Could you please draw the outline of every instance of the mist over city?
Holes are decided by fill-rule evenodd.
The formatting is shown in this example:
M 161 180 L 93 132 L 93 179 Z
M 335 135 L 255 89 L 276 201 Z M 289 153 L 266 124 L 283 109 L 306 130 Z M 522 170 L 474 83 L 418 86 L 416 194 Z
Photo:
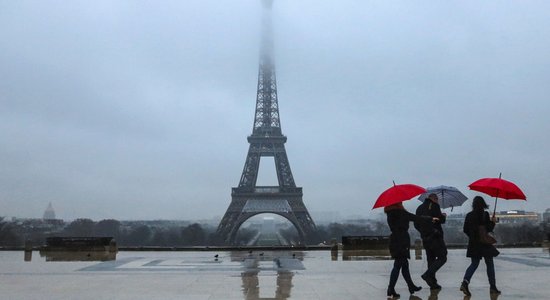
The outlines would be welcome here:
M 550 100 L 550 2 L 546 1 L 358 1 L 268 0 L 104 1 L 17 0 L 0 2 L 0 271 L 2 299 L 202 299 L 218 300 L 305 299 L 480 299 L 547 299 L 550 244 Z
M 252 133 L 257 87 L 261 34 L 261 5 L 259 1 L 198 1 L 149 2 L 103 1 L 85 2 L 26 1 L 2 2 L 0 12 L 0 117 L 0 217 L 41 218 L 51 202 L 57 219 L 126 220 L 209 220 L 219 222 L 231 202 L 231 188 L 238 185 L 249 146 L 246 138 Z M 469 199 L 482 194 L 468 189 L 469 184 L 482 177 L 499 177 L 515 182 L 527 194 L 527 201 L 498 201 L 498 211 L 518 210 L 542 213 L 549 207 L 550 179 L 549 101 L 550 53 L 548 2 L 481 3 L 477 2 L 430 3 L 347 1 L 332 2 L 279 0 L 272 6 L 274 53 L 282 134 L 288 138 L 285 147 L 296 185 L 303 188 L 303 203 L 318 223 L 361 218 L 383 220 L 383 212 L 371 209 L 379 194 L 395 183 L 412 183 L 425 187 L 448 185 L 458 187 Z M 262 157 L 257 184 L 263 186 L 278 185 L 273 158 Z M 470 211 L 470 200 L 451 212 L 460 214 Z M 421 203 L 415 200 L 403 203 L 411 211 Z M 485 197 L 492 207 L 493 197 Z

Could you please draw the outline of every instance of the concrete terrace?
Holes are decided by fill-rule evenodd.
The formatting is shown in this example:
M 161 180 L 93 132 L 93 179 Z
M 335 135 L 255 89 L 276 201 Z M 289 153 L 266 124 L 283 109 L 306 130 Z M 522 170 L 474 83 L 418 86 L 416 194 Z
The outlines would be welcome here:
M 35 250 L 31 262 L 24 262 L 24 251 L 0 251 L 0 299 L 186 299 L 190 300 L 273 299 L 386 299 L 385 293 L 392 264 L 392 260 L 358 260 L 352 261 L 332 260 L 330 251 L 281 251 L 193 252 L 160 252 L 126 251 L 119 252 L 115 261 L 85 261 L 63 262 L 48 261 Z M 497 284 L 503 293 L 498 299 L 550 299 L 550 256 L 540 248 L 519 249 L 502 249 L 501 254 L 496 260 Z M 431 294 L 425 283 L 419 278 L 426 265 L 425 260 L 411 260 L 411 272 L 416 284 L 423 286 L 423 290 L 410 297 L 402 278 L 398 281 L 397 290 L 402 299 L 465 299 L 458 289 L 463 274 L 469 262 L 465 257 L 465 249 L 450 250 L 448 262 L 441 270 L 438 277 L 443 289 L 437 294 Z M 471 285 L 472 299 L 494 299 L 490 295 L 483 262 L 474 277 Z

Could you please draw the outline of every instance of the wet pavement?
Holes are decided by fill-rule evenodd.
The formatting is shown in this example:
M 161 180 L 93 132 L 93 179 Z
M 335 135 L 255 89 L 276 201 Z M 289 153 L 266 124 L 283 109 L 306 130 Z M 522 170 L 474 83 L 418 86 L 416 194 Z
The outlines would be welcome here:
M 330 251 L 218 252 L 119 252 L 115 261 L 47 261 L 35 251 L 30 262 L 24 262 L 24 251 L 0 251 L 0 299 L 168 299 L 211 300 L 246 299 L 386 299 L 385 293 L 392 264 L 392 260 L 358 260 L 342 261 L 340 256 L 337 261 L 332 261 Z M 501 249 L 501 255 L 495 259 L 498 286 L 503 292 L 499 299 L 550 299 L 550 256 L 539 248 L 524 249 Z M 490 297 L 485 267 L 482 262 L 470 285 L 473 297 L 467 298 L 457 289 L 469 261 L 465 257 L 465 250 L 450 250 L 447 264 L 438 272 L 438 279 L 443 288 L 439 293 L 431 293 L 419 276 L 426 267 L 425 260 L 410 260 L 411 272 L 416 284 L 424 287 L 411 298 L 401 276 L 396 288 L 402 299 L 497 299 Z

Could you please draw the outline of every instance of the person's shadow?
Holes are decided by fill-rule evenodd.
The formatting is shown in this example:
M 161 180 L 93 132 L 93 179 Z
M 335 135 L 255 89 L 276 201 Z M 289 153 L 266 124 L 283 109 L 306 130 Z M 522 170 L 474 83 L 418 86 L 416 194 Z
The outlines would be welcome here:
M 435 290 L 430 290 L 430 294 L 428 298 L 428 300 L 438 300 L 438 295 L 441 290 L 442 289 L 433 289 Z M 410 295 L 409 300 L 421 300 L 423 299 L 415 295 Z M 464 298 L 465 300 L 467 299 L 465 298 Z
M 497 300 L 500 295 L 498 294 L 492 294 L 491 292 L 490 296 L 490 300 Z M 471 296 L 464 296 L 463 300 L 470 300 L 471 298 Z
M 490 296 L 490 300 L 497 300 L 500 295 L 498 294 L 492 294 L 491 292 Z

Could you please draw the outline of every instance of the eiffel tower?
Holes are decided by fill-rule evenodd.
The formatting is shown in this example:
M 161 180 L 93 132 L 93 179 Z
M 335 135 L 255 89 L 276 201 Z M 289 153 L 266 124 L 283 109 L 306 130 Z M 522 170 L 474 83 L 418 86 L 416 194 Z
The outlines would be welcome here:
M 284 145 L 288 139 L 282 133 L 280 124 L 275 69 L 273 57 L 273 43 L 271 23 L 271 8 L 274 0 L 263 0 L 263 9 L 262 42 L 261 46 L 258 79 L 256 107 L 252 134 L 247 138 L 250 145 L 238 187 L 232 188 L 232 200 L 217 229 L 217 235 L 226 244 L 234 243 L 238 229 L 248 219 L 258 214 L 269 213 L 280 215 L 292 223 L 297 230 L 302 244 L 310 243 L 316 241 L 316 226 L 302 200 L 302 188 L 295 185 Z M 278 182 L 278 186 L 256 186 L 261 157 L 274 157 Z

